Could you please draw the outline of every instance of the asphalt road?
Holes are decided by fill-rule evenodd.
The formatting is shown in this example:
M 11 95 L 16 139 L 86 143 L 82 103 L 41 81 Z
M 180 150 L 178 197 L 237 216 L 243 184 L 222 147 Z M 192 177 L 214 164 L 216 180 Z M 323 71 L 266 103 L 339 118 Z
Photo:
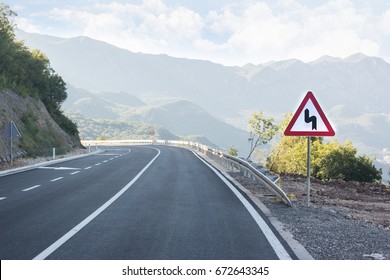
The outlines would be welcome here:
M 179 148 L 160 146 L 131 146 L 119 148 L 108 148 L 104 153 L 15 174 L 0 178 L 0 259 L 113 259 L 117 260 L 136 259 L 284 259 L 295 258 L 293 253 L 256 208 L 247 210 L 252 207 L 238 191 L 208 166 L 191 151 Z

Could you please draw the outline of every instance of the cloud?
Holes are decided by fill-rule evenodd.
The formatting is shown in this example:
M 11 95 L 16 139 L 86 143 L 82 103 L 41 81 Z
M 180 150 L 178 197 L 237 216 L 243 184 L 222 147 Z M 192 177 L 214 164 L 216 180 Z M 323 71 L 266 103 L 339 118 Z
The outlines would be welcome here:
M 97 4 L 91 7 L 78 7 L 62 9 L 57 8 L 50 11 L 50 16 L 53 20 L 63 22 L 81 28 L 80 34 L 109 42 L 134 51 L 149 52 L 158 53 L 169 52 L 173 50 L 177 51 L 183 46 L 198 40 L 204 24 L 201 16 L 192 10 L 180 6 L 174 7 L 167 7 L 161 0 L 144 0 L 141 4 L 137 5 L 133 4 L 113 2 L 106 4 Z
M 49 11 L 50 20 L 76 33 L 108 42 L 130 50 L 148 53 L 166 53 L 170 55 L 212 60 L 226 64 L 244 64 L 248 62 L 257 63 L 273 60 L 280 60 L 294 57 L 306 61 L 313 60 L 325 54 L 340 57 L 345 57 L 357 52 L 386 57 L 390 56 L 383 42 L 389 42 L 390 10 L 376 16 L 370 7 L 360 8 L 350 0 L 329 0 L 320 4 L 308 6 L 297 0 L 261 1 L 241 1 L 233 2 L 201 14 L 181 4 L 167 5 L 161 0 L 144 0 L 137 4 L 117 2 L 102 3 L 86 6 L 69 6 L 65 8 L 55 8 Z M 32 22 L 20 20 L 20 25 L 37 30 Z
M 32 33 L 38 33 L 40 30 L 40 28 L 33 23 L 33 22 L 28 19 L 24 18 L 17 18 L 16 17 L 15 22 L 18 28 L 24 31 Z
M 213 25 L 216 31 L 221 30 L 227 30 L 231 32 L 228 43 L 235 52 L 250 61 L 265 61 L 273 59 L 286 59 L 292 57 L 296 57 L 306 61 L 313 60 L 325 54 L 344 57 L 357 52 L 361 52 L 371 55 L 378 55 L 379 44 L 371 38 L 365 29 L 371 15 L 365 11 L 360 11 L 349 1 L 329 1 L 322 5 L 310 9 L 296 1 L 291 0 L 279 1 L 279 9 L 273 9 L 265 3 L 257 3 L 248 5 L 244 11 L 240 14 L 230 11 L 214 12 L 209 16 L 219 21 Z
M 389 36 L 390 34 L 390 9 L 385 11 L 384 11 L 380 18 L 379 25 L 380 28 L 383 33 L 387 36 Z

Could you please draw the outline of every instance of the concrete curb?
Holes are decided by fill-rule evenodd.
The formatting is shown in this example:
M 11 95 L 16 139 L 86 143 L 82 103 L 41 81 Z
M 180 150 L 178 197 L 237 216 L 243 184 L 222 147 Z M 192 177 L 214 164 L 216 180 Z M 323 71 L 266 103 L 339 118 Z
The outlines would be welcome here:
M 34 169 L 36 168 L 45 166 L 59 163 L 77 159 L 104 152 L 104 150 L 97 150 L 97 151 L 85 154 L 63 158 L 55 160 L 50 160 L 38 163 L 31 165 L 21 167 L 2 171 L 0 171 L 0 177 L 2 177 L 18 173 L 23 172 Z

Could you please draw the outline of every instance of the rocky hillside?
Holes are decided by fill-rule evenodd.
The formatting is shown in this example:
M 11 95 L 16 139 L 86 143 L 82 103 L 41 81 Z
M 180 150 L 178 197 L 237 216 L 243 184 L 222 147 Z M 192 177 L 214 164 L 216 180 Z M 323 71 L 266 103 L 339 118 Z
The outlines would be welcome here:
M 52 148 L 55 147 L 58 153 L 64 153 L 70 150 L 74 147 L 81 145 L 77 137 L 71 137 L 62 130 L 49 114 L 45 106 L 41 101 L 32 97 L 23 97 L 11 91 L 5 90 L 0 90 L 0 163 L 8 162 L 10 153 L 10 140 L 3 135 L 6 126 L 12 121 L 15 123 L 22 136 L 22 138 L 14 139 L 13 152 L 14 155 L 24 155 L 35 156 L 49 154 L 52 152 Z

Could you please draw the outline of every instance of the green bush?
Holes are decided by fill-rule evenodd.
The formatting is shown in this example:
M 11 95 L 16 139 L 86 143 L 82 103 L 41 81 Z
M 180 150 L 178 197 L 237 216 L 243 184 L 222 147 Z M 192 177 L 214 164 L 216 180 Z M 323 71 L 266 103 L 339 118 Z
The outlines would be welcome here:
M 375 182 L 381 180 L 382 171 L 375 168 L 372 161 L 368 156 L 357 156 L 357 149 L 353 146 L 351 142 L 347 141 L 343 144 L 333 141 L 325 144 L 322 137 L 311 137 L 311 176 L 322 180 L 339 179 L 348 181 Z M 283 136 L 281 140 L 276 146 L 271 149 L 271 153 L 267 160 L 267 165 L 272 171 L 280 173 L 298 174 L 307 175 L 307 137 L 295 137 Z M 289 122 L 284 121 L 284 125 L 281 126 L 281 131 L 284 131 L 285 125 Z

